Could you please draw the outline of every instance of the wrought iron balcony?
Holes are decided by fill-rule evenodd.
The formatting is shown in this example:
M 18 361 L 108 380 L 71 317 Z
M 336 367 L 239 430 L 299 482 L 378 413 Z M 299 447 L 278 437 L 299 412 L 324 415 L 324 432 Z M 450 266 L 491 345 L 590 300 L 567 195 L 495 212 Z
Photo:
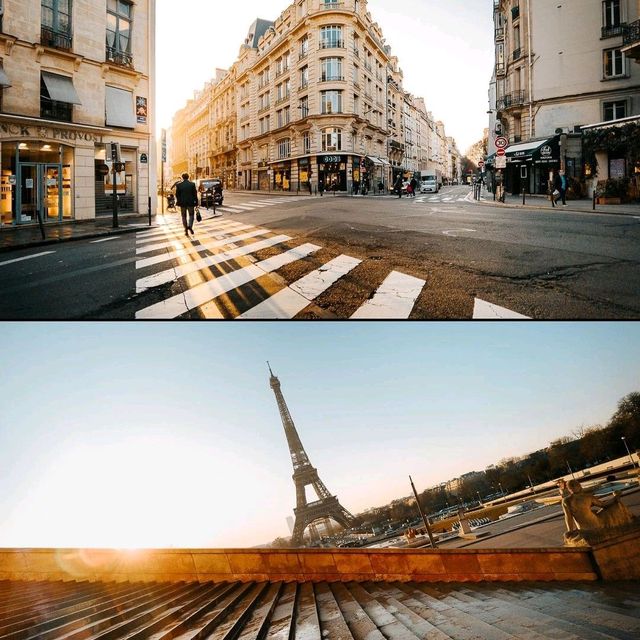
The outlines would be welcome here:
M 40 105 L 40 114 L 41 118 L 59 121 L 72 122 L 73 105 L 69 103 L 50 100 L 42 98 Z
M 496 103 L 498 111 L 502 111 L 513 107 L 517 107 L 521 106 L 525 104 L 525 92 L 521 90 L 507 94 L 500 98 L 498 98 Z
M 340 81 L 344 81 L 345 77 L 341 75 L 323 74 L 322 73 L 320 81 L 323 82 Z
M 517 6 L 512 7 L 511 12 L 512 21 L 513 21 L 519 18 L 520 14 L 520 10 L 519 5 L 515 5 Z
M 321 49 L 340 48 L 344 48 L 344 41 L 340 40 L 333 40 L 331 41 L 321 41 L 319 45 L 320 50 Z
M 626 23 L 622 23 L 614 26 L 603 26 L 601 29 L 601 39 L 604 39 L 623 35 L 625 31 Z
M 72 46 L 72 35 L 68 32 L 57 31 L 51 28 L 42 25 L 41 30 L 41 45 L 63 50 L 71 50 Z
M 345 4 L 344 2 L 325 2 L 320 5 L 320 10 L 326 10 L 343 9 Z
M 132 56 L 130 53 L 122 51 L 116 48 L 112 47 L 106 47 L 106 60 L 115 64 L 131 68 L 133 67 L 133 61 Z
M 627 57 L 634 59 L 640 63 L 640 20 L 639 20 L 625 26 L 623 38 L 623 51 Z

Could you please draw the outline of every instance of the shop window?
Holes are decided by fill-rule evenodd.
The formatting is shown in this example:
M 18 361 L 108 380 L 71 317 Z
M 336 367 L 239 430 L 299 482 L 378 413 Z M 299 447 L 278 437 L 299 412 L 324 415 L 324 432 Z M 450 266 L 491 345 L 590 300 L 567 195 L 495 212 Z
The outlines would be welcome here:
M 121 152 L 121 157 L 124 164 L 124 170 L 113 175 L 111 159 L 104 145 L 96 145 L 95 158 L 95 196 L 96 216 L 112 214 L 114 178 L 119 210 L 125 212 L 137 212 L 137 159 L 138 153 L 137 149 L 122 147 Z
M 627 100 L 616 100 L 618 101 L 603 102 L 603 121 L 607 121 L 616 120 L 627 116 Z
M 106 60 L 110 61 L 123 66 L 132 67 L 133 63 L 131 52 L 132 10 L 132 4 L 125 0 L 107 0 L 106 56 Z
M 71 49 L 72 45 L 71 13 L 72 9 L 72 0 L 41 0 L 41 43 L 46 46 L 67 50 Z

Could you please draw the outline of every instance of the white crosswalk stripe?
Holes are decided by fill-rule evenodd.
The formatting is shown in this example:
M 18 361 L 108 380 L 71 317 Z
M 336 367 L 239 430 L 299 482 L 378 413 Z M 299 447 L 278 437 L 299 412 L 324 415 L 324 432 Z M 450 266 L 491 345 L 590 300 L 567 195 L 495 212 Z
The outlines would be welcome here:
M 150 306 L 136 313 L 136 319 L 171 319 L 177 317 L 209 302 L 221 295 L 259 278 L 285 265 L 303 258 L 319 250 L 318 246 L 311 244 L 305 244 L 260 262 L 234 271 L 194 287 L 182 293 Z
M 320 268 L 308 274 L 288 287 L 278 292 L 238 317 L 242 319 L 291 319 L 331 286 L 359 264 L 362 260 L 342 255 L 327 263 Z
M 511 320 L 515 319 L 528 320 L 531 318 L 515 312 L 511 310 L 480 299 L 476 298 L 474 302 L 473 320 L 485 319 L 492 320 Z
M 373 297 L 362 305 L 350 318 L 354 319 L 406 319 L 410 314 L 418 297 L 425 285 L 426 281 L 394 271 L 385 280 L 375 293 Z

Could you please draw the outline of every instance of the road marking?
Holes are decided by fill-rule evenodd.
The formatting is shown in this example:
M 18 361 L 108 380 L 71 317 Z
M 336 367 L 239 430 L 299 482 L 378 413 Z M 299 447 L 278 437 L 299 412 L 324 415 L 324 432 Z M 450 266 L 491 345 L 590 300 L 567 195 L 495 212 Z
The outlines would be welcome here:
M 181 227 L 169 228 L 151 235 L 137 238 L 137 245 L 142 245 L 164 239 L 184 237 L 184 229 Z M 225 220 L 212 223 L 203 223 L 197 227 L 199 232 L 212 232 L 227 231 L 242 226 L 242 223 L 230 220 Z
M 506 308 L 490 303 L 480 299 L 476 298 L 474 303 L 473 320 L 486 319 L 496 320 L 509 319 L 509 320 L 513 319 L 530 320 L 531 318 L 515 312 Z
M 140 293 L 148 289 L 162 285 L 194 272 L 199 271 L 204 268 L 225 262 L 291 240 L 291 237 L 284 235 L 279 235 L 274 237 L 265 239 L 242 247 L 186 263 L 140 279 L 136 282 L 136 292 Z
M 137 255 L 171 247 L 181 248 L 183 242 L 193 242 L 193 237 L 191 236 L 187 237 L 183 234 L 170 236 L 169 234 L 166 238 L 156 238 L 151 240 L 156 244 L 144 244 L 136 248 L 136 253 Z M 233 226 L 229 225 L 222 229 L 215 229 L 214 231 L 220 232 L 225 231 L 232 231 L 237 230 L 239 223 L 233 223 Z M 157 241 L 161 239 L 161 243 Z
M 202 242 L 198 245 L 193 245 L 183 246 L 171 252 L 161 254 L 148 258 L 140 260 L 136 262 L 136 269 L 141 269 L 185 256 L 189 254 L 197 254 L 201 251 L 206 250 L 212 250 L 236 243 L 236 242 L 271 233 L 266 229 L 257 228 L 242 234 L 228 236 L 212 242 Z
M 55 251 L 46 251 L 48 252 L 43 252 L 35 254 L 14 259 L 9 260 L 2 262 L 0 262 L 0 266 L 3 266 L 19 262 L 36 258 L 55 253 Z
M 89 242 L 91 243 L 101 243 L 113 240 L 120 238 L 120 236 L 113 236 L 93 241 Z
M 261 277 L 285 265 L 301 259 L 321 249 L 321 247 L 311 244 L 305 244 L 253 265 L 248 266 L 194 287 L 194 288 L 138 311 L 135 315 L 136 319 L 172 319 L 209 302 L 221 295 Z
M 361 260 L 344 255 L 343 254 L 273 295 L 238 317 L 240 319 L 291 319 L 306 307 L 322 293 L 359 264 Z
M 426 284 L 424 280 L 393 271 L 385 280 L 377 290 L 372 298 L 364 303 L 351 317 L 351 319 L 406 319 L 410 314 L 419 295 Z
M 166 223 L 154 230 L 135 234 L 137 239 L 142 239 L 157 236 L 171 232 L 184 232 L 184 228 L 181 222 L 176 222 L 172 221 L 171 223 Z M 199 228 L 205 227 L 214 227 L 217 225 L 235 223 L 232 220 L 216 217 L 204 218 L 202 223 L 196 223 Z
M 442 232 L 444 236 L 445 235 L 451 237 L 458 237 L 454 234 L 459 233 L 472 233 L 476 232 L 476 230 L 464 228 L 459 228 L 461 229 L 456 229 L 446 230 Z

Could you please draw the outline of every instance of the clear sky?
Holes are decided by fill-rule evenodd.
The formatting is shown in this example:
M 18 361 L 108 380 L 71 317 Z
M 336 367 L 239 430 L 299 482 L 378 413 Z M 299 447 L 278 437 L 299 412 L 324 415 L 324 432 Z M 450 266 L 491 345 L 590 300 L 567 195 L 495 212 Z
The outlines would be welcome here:
M 404 74 L 404 88 L 414 94 L 424 97 L 435 118 L 445 121 L 447 134 L 456 138 L 460 151 L 464 153 L 470 145 L 481 139 L 484 128 L 488 126 L 488 84 L 492 73 L 493 55 L 493 12 L 491 0 L 368 0 L 369 11 L 382 28 L 387 43 L 399 58 Z M 215 68 L 229 68 L 235 60 L 252 22 L 257 17 L 273 20 L 291 3 L 287 0 L 244 0 L 235 3 L 218 0 L 181 0 L 179 12 L 174 1 L 157 0 L 157 98 L 159 127 L 170 127 L 172 115 L 183 106 L 193 93 L 213 77 Z
M 165 546 L 188 547 L 253 546 L 287 534 L 286 517 L 292 514 L 295 498 L 290 457 L 265 362 L 270 360 L 311 461 L 330 490 L 354 513 L 409 494 L 408 473 L 420 490 L 509 456 L 531 452 L 578 427 L 607 421 L 620 398 L 639 387 L 640 324 L 636 323 L 402 323 L 198 323 L 192 324 L 70 323 L 0 324 L 0 365 L 4 397 L 0 407 L 0 546 Z

